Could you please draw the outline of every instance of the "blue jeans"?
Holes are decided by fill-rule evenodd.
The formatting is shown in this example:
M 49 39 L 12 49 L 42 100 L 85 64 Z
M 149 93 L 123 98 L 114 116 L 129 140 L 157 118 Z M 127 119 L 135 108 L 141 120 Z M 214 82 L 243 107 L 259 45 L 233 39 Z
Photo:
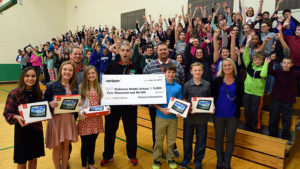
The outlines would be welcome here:
M 194 153 L 194 162 L 197 163 L 201 163 L 203 158 L 204 158 L 206 146 L 207 134 L 207 123 L 195 125 L 184 122 L 183 140 L 184 150 L 184 160 L 186 161 L 190 161 L 192 158 L 193 151 L 192 146 L 194 135 L 194 131 L 196 131 L 196 141 Z

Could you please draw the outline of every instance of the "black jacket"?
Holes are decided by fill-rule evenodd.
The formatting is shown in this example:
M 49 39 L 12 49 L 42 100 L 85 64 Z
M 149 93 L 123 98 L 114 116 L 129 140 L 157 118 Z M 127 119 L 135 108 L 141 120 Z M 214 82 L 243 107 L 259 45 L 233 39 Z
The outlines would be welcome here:
M 236 93 L 236 97 L 235 101 L 237 105 L 236 117 L 239 118 L 240 116 L 240 108 L 242 105 L 243 96 L 244 92 L 244 84 L 243 80 L 238 77 L 235 77 L 235 83 Z M 220 89 L 223 83 L 223 77 L 218 77 L 214 79 L 211 86 L 212 86 L 211 89 L 212 90 L 211 93 L 214 98 L 214 100 L 215 104 L 218 98 Z

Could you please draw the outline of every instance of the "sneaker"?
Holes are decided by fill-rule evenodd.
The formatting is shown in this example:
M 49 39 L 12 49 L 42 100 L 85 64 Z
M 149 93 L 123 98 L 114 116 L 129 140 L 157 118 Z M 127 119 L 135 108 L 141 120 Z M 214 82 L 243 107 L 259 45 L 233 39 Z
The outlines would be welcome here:
M 191 163 L 189 162 L 191 161 L 183 160 L 180 165 L 181 168 L 187 168 L 187 165 Z
M 177 149 L 173 149 L 173 151 L 175 158 L 179 158 L 180 154 L 179 156 L 179 153 Z
M 160 169 L 160 162 L 156 161 L 154 161 L 152 167 L 152 169 Z
M 196 169 L 202 169 L 202 164 L 197 162 L 195 165 L 196 167 Z
M 102 159 L 100 163 L 101 166 L 105 166 L 106 165 L 111 161 L 113 161 L 113 158 L 109 159 Z
M 138 160 L 136 158 L 132 158 L 130 159 L 128 158 L 130 164 L 130 165 L 135 166 L 138 164 Z
M 175 161 L 173 159 L 172 161 L 168 161 L 169 167 L 172 169 L 177 169 L 177 165 Z

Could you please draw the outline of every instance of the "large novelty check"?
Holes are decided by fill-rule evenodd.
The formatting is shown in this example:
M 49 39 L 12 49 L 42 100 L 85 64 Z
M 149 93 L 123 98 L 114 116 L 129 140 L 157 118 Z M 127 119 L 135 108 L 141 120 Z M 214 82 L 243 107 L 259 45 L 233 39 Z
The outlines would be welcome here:
M 166 104 L 167 102 L 166 95 L 166 91 L 165 78 L 164 74 L 144 74 L 142 75 L 103 75 L 102 79 L 102 83 L 103 97 L 101 103 L 103 105 L 135 105 L 156 104 Z

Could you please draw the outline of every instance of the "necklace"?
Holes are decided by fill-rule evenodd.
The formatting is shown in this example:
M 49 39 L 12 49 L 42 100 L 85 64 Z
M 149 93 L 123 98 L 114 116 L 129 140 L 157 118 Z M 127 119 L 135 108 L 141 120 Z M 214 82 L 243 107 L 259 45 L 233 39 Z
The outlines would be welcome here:
M 228 89 L 226 83 L 225 84 L 226 94 L 228 99 L 231 101 L 234 101 L 236 98 L 236 96 L 232 98 L 229 96 Z

